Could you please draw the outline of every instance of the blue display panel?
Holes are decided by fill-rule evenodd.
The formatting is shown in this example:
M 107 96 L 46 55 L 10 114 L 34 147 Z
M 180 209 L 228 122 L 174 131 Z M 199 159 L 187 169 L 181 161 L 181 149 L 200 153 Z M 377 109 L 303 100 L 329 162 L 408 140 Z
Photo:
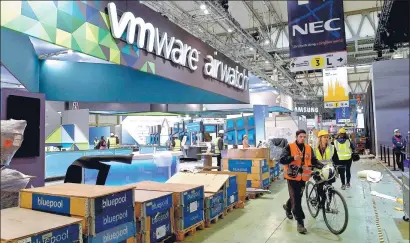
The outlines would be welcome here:
M 187 133 L 188 132 L 201 132 L 201 123 L 199 122 L 191 122 L 193 123 L 188 123 L 186 126 Z
M 215 133 L 216 131 L 216 125 L 205 125 L 204 128 L 204 132 L 209 133 Z
M 240 130 L 243 129 L 244 129 L 245 125 L 245 121 L 243 117 L 242 118 L 238 118 L 236 121 L 236 129 Z
M 128 164 L 113 162 L 105 163 L 111 165 L 106 181 L 105 185 L 116 186 L 124 185 L 143 181 L 147 181 L 166 182 L 170 177 L 176 173 L 177 169 L 177 164 L 178 162 L 176 157 L 172 157 L 172 161 L 170 161 L 169 165 L 160 165 L 155 163 L 153 159 L 141 160 L 133 160 L 132 164 Z M 98 173 L 98 170 L 88 169 L 84 169 L 84 184 L 91 184 L 95 185 Z
M 231 130 L 235 129 L 235 120 L 233 119 L 227 119 L 226 122 L 226 130 Z
M 255 124 L 254 116 L 249 116 L 248 118 L 248 122 L 247 126 L 250 128 L 252 128 L 256 125 Z

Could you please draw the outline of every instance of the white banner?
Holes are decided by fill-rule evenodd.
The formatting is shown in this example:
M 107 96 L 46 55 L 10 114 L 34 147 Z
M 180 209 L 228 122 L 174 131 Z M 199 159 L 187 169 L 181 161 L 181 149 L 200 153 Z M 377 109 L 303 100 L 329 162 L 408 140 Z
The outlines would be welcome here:
M 310 70 L 325 69 L 331 68 L 342 67 L 347 65 L 347 52 L 337 52 L 335 53 L 322 54 L 316 55 L 306 56 L 291 58 L 290 67 L 290 71 L 293 72 L 306 71 Z
M 323 82 L 324 104 L 324 108 L 328 108 L 349 107 L 349 95 L 350 89 L 348 83 L 347 67 L 339 67 L 332 69 L 323 69 Z

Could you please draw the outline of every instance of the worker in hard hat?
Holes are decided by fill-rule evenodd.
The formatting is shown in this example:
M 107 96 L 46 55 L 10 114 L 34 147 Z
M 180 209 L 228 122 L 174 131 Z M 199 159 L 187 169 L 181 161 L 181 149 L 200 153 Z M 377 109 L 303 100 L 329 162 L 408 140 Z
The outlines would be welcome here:
M 217 155 L 217 161 L 218 171 L 221 171 L 221 159 L 222 161 L 221 151 L 223 150 L 224 144 L 223 138 L 224 136 L 224 131 L 222 130 L 220 130 L 217 137 L 213 140 L 215 154 Z
M 244 135 L 243 138 L 242 142 L 243 148 L 249 148 L 249 144 L 248 135 Z
M 399 169 L 404 170 L 403 163 L 404 158 L 404 154 L 401 152 L 405 150 L 406 146 L 406 141 L 402 136 L 399 129 L 394 129 L 394 135 L 392 139 L 393 147 L 393 152 L 395 157 L 395 161 L 398 166 Z
M 338 154 L 338 162 L 334 164 L 343 166 L 338 169 L 340 176 L 342 184 L 342 190 L 344 190 L 351 187 L 350 181 L 351 179 L 351 171 L 352 159 L 352 155 L 355 150 L 355 148 L 353 144 L 350 140 L 344 128 L 341 128 L 338 132 L 338 134 L 334 144 Z
M 315 153 L 316 157 L 320 163 L 321 162 L 323 165 L 330 164 L 337 164 L 339 159 L 338 158 L 337 150 L 336 150 L 334 145 L 332 145 L 330 141 L 329 143 L 330 135 L 326 130 L 321 130 L 318 134 L 318 144 L 316 148 L 315 149 Z M 319 183 L 321 184 L 318 184 L 318 194 L 320 195 L 322 203 L 326 202 L 326 195 L 323 190 L 323 183 Z M 332 184 L 337 180 L 334 178 L 332 179 L 327 181 L 328 184 Z
M 111 133 L 109 139 L 108 137 L 108 141 L 107 145 L 109 149 L 112 149 L 119 148 L 119 142 L 117 137 L 116 137 L 114 133 Z

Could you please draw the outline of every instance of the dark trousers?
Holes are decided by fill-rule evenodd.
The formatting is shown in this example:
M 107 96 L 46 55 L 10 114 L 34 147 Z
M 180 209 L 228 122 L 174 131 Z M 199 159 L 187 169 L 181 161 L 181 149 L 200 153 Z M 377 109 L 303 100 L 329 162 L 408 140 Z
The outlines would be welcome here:
M 288 186 L 289 195 L 290 197 L 286 204 L 287 208 L 292 210 L 292 212 L 295 218 L 298 222 L 299 223 L 303 223 L 304 218 L 305 220 L 305 215 L 302 208 L 302 201 L 303 193 L 305 188 L 306 182 L 302 181 L 287 180 Z
M 403 167 L 404 155 L 401 151 L 403 150 L 399 149 L 393 149 L 394 157 L 395 155 L 395 160 L 397 167 L 403 171 L 404 169 Z
M 221 171 L 221 158 L 222 160 L 221 154 L 218 154 L 217 157 L 217 166 L 219 167 L 218 170 L 219 171 Z
M 342 184 L 343 185 L 347 184 L 346 183 L 346 179 L 347 179 L 347 183 L 350 184 L 351 177 L 351 173 L 352 159 L 348 160 L 340 160 L 338 164 L 336 165 L 341 165 L 345 167 L 339 167 L 338 170 Z

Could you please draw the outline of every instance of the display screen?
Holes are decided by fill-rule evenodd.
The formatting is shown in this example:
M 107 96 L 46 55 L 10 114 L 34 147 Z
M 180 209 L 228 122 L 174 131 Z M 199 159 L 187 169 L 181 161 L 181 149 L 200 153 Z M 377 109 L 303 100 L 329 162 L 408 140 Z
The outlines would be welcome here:
M 238 118 L 236 122 L 236 128 L 239 129 L 243 129 L 245 124 L 244 123 L 244 118 Z
M 10 95 L 7 99 L 7 120 L 11 119 L 18 120 L 25 120 L 27 123 L 27 125 L 24 132 L 22 145 L 17 151 L 14 156 L 15 158 L 32 157 L 36 157 L 40 155 L 40 99 L 36 98 L 18 96 Z
M 226 124 L 227 129 L 234 129 L 235 125 L 235 120 L 231 119 L 227 120 L 226 122 L 227 126 Z
M 141 160 L 133 160 L 131 164 L 127 164 L 115 162 L 105 162 L 103 163 L 111 165 L 106 181 L 105 185 L 114 186 L 119 186 L 143 181 L 147 181 L 166 182 L 170 177 L 176 173 L 177 169 L 177 158 L 172 156 L 172 162 L 169 166 L 161 165 L 154 163 L 153 159 Z M 98 173 L 98 170 L 88 169 L 84 169 L 83 178 L 84 184 L 88 184 L 95 185 Z
M 215 133 L 216 131 L 216 126 L 214 125 L 205 125 L 205 132 L 210 133 Z

